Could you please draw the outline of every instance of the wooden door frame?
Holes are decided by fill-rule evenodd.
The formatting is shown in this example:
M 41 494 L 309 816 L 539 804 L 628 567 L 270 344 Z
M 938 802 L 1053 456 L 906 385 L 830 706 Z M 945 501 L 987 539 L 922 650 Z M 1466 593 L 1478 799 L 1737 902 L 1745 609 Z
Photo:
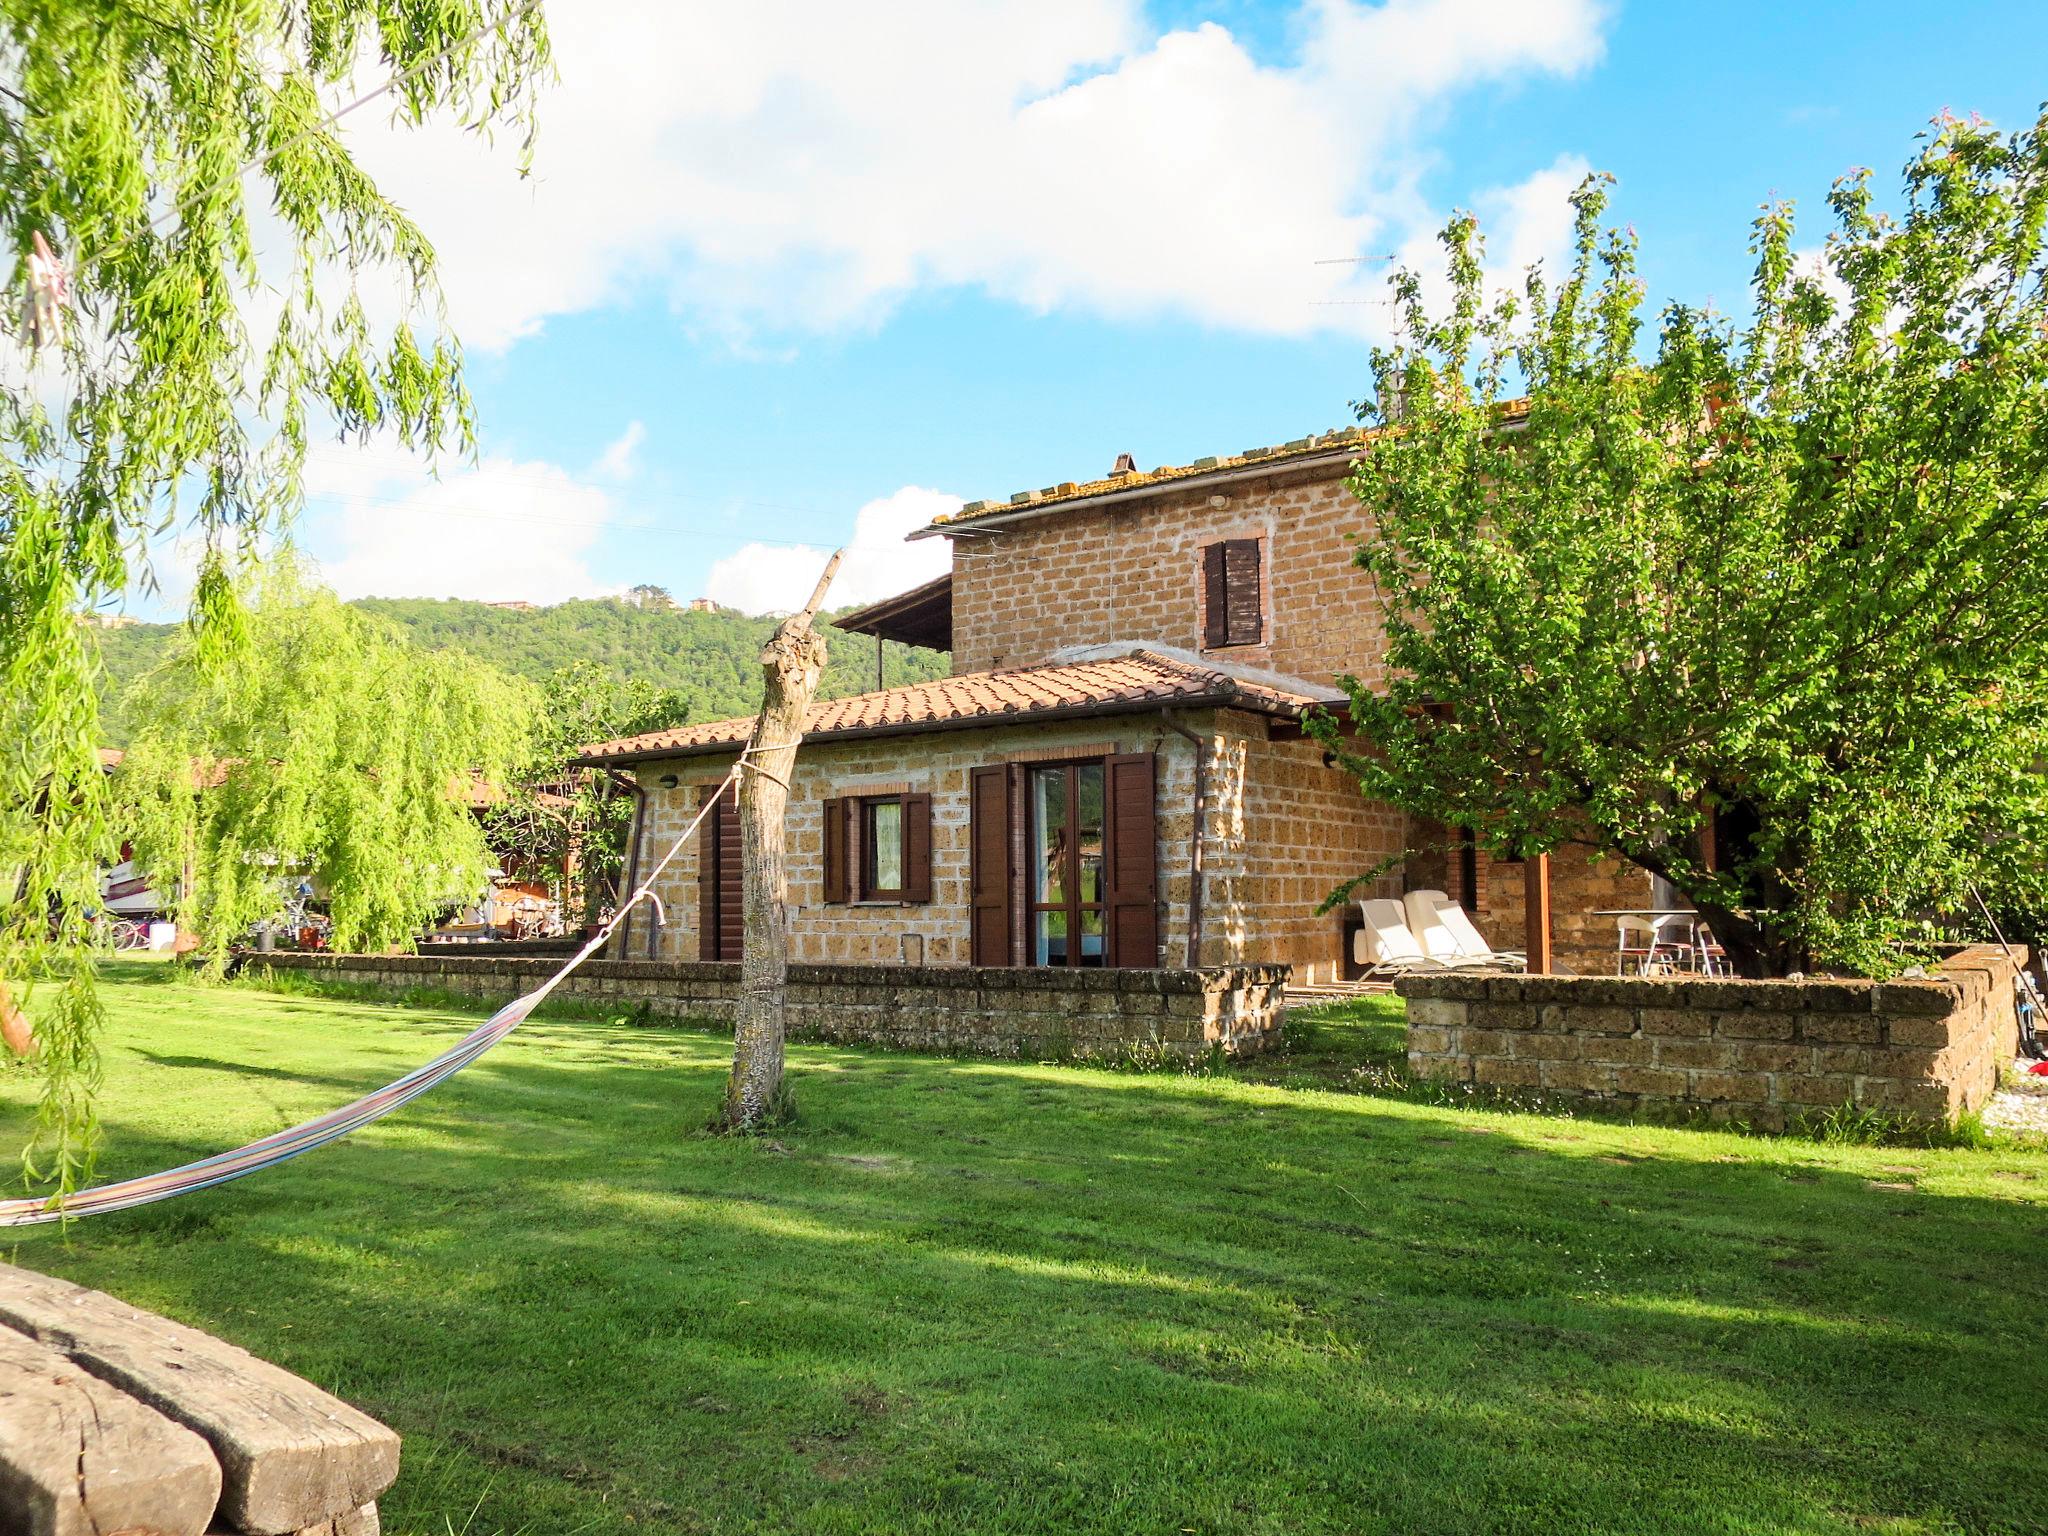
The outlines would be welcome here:
M 1060 912 L 1068 918 L 1068 954 L 1061 967 L 1082 969 L 1083 914 L 1091 910 L 1101 915 L 1103 948 L 1099 968 L 1112 968 L 1108 895 L 1110 824 L 1107 757 L 1044 760 L 1024 764 L 1023 811 L 1026 856 L 1024 870 L 1024 948 L 1026 966 L 1040 968 L 1035 956 L 1035 918 L 1042 913 Z M 1069 898 L 1059 905 L 1038 902 L 1032 880 L 1037 850 L 1036 799 L 1032 791 L 1033 775 L 1057 769 L 1063 771 L 1066 802 L 1066 825 L 1070 830 L 1063 871 Z M 1092 765 L 1103 774 L 1101 898 L 1091 904 L 1080 900 L 1079 770 Z M 1054 962 L 1047 961 L 1043 968 L 1053 968 Z

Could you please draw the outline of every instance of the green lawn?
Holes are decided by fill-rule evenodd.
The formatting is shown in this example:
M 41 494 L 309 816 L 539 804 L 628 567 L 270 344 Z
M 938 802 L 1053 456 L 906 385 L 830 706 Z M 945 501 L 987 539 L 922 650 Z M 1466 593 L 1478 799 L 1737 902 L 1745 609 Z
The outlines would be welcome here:
M 802 1121 L 771 1141 L 706 1138 L 728 1044 L 708 1034 L 556 1020 L 534 1025 L 455 1082 L 352 1141 L 224 1189 L 23 1239 L 10 1256 L 206 1327 L 331 1387 L 403 1431 L 407 1469 L 385 1504 L 387 1532 L 1427 1532 L 2038 1532 L 2048 1521 L 2048 1381 L 2039 1340 L 2048 1280 L 2048 1152 L 1856 1148 L 1453 1109 L 1318 1087 L 1370 1080 L 1333 1064 L 1390 1049 L 1384 1017 L 1315 1029 L 1299 1057 L 1224 1078 L 1114 1072 L 813 1047 L 791 1053 Z M 349 1098 L 444 1047 L 474 1016 L 172 983 L 129 969 L 113 989 L 106 1101 L 111 1176 L 227 1147 Z M 19 1137 L 28 1084 L 0 1075 L 0 1131 Z

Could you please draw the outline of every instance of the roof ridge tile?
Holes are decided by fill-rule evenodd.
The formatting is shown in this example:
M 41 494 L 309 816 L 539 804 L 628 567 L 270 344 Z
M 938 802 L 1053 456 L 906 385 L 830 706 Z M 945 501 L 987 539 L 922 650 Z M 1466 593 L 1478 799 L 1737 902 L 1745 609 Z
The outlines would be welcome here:
M 1063 481 L 1051 486 L 1015 493 L 1006 500 L 988 499 L 967 502 L 955 512 L 935 517 L 927 528 L 935 531 L 1003 513 L 1043 510 L 1113 492 L 1132 492 L 1250 466 L 1263 470 L 1285 469 L 1287 459 L 1325 455 L 1340 447 L 1364 446 L 1399 428 L 1397 424 L 1370 428 L 1354 425 L 1311 434 L 1268 447 L 1247 449 L 1232 455 L 1199 457 L 1185 465 L 1161 465 L 1152 470 L 1117 473 L 1084 482 Z M 1529 401 L 1526 396 L 1495 402 L 1492 408 L 1500 420 L 1510 420 L 1527 414 Z

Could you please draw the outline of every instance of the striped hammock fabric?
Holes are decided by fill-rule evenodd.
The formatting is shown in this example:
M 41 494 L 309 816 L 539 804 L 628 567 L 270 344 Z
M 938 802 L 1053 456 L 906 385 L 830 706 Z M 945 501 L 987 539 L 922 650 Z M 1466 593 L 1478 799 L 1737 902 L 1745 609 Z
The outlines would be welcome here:
M 656 880 L 723 794 L 724 784 L 717 793 L 705 797 L 704 805 L 640 885 L 596 935 L 538 988 L 507 1004 L 449 1050 L 383 1088 L 324 1115 L 233 1150 L 167 1170 L 80 1191 L 63 1200 L 33 1197 L 0 1200 L 0 1228 L 68 1220 L 147 1204 L 221 1184 L 276 1165 L 340 1139 L 388 1115 L 475 1062 L 513 1032 L 578 966 L 607 942 L 620 922 L 643 899 L 661 908 L 651 890 Z M 744 752 L 724 782 L 731 785 L 747 762 Z

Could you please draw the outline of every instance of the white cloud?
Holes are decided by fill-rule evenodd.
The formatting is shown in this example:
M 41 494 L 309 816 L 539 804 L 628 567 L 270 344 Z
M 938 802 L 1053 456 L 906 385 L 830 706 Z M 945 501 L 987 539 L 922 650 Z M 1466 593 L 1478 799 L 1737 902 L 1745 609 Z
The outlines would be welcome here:
M 867 502 L 856 513 L 853 537 L 826 601 L 833 608 L 876 601 L 943 575 L 951 566 L 946 541 L 937 539 L 906 543 L 905 536 L 939 516 L 959 510 L 963 499 L 924 487 L 906 486 L 889 496 Z M 712 565 L 705 588 L 712 601 L 750 613 L 793 610 L 805 603 L 830 552 L 827 547 L 749 544 Z
M 1490 272 L 1516 282 L 1536 262 L 1554 262 L 1559 254 L 1569 249 L 1575 213 L 1568 199 L 1592 170 L 1587 160 L 1569 153 L 1515 186 L 1489 189 L 1479 196 L 1475 207 L 1487 236 L 1487 263 Z M 1553 285 L 1563 275 L 1552 268 Z
M 1472 201 L 1486 247 L 1484 255 L 1488 287 L 1496 292 L 1504 288 L 1520 292 L 1529 267 L 1540 262 L 1550 275 L 1553 291 L 1561 277 L 1563 260 L 1568 256 L 1575 213 L 1568 199 L 1592 168 L 1582 157 L 1567 154 L 1513 186 L 1482 189 Z M 1442 250 L 1436 229 L 1416 229 L 1397 252 L 1400 262 L 1421 274 L 1423 302 L 1430 313 L 1441 314 L 1449 307 L 1449 282 L 1442 263 Z
M 323 578 L 341 597 L 376 596 L 460 597 L 488 601 L 520 599 L 544 604 L 605 591 L 586 563 L 616 514 L 610 493 L 553 463 L 492 457 L 433 476 L 421 462 L 395 449 L 314 449 L 307 468 L 308 509 L 297 533 L 300 545 L 319 563 Z
M 618 481 L 630 479 L 637 469 L 637 455 L 646 435 L 644 424 L 636 419 L 630 423 L 623 433 L 603 450 L 593 466 L 594 473 L 604 479 Z
M 929 284 L 971 286 L 1023 305 L 1121 315 L 1167 314 L 1264 333 L 1380 329 L 1383 311 L 1329 301 L 1382 295 L 1379 267 L 1314 265 L 1318 259 L 1400 248 L 1441 220 L 1414 189 L 1455 96 L 1529 74 L 1572 74 L 1600 57 L 1605 7 L 1597 0 L 1307 0 L 1296 18 L 1299 62 L 1263 63 L 1215 23 L 1158 36 L 1137 0 L 907 0 L 858 8 L 769 0 L 743 6 L 586 0 L 549 8 L 563 83 L 543 99 L 535 180 L 518 182 L 507 150 L 446 129 L 394 134 L 367 124 L 354 131 L 366 162 L 438 243 L 455 324 L 471 345 L 500 348 L 558 316 L 606 305 L 642 283 L 663 285 L 689 323 L 728 335 L 873 323 L 906 291 Z M 1526 200 L 1507 199 L 1504 216 L 1531 216 Z M 1513 227 L 1496 244 L 1524 243 Z

